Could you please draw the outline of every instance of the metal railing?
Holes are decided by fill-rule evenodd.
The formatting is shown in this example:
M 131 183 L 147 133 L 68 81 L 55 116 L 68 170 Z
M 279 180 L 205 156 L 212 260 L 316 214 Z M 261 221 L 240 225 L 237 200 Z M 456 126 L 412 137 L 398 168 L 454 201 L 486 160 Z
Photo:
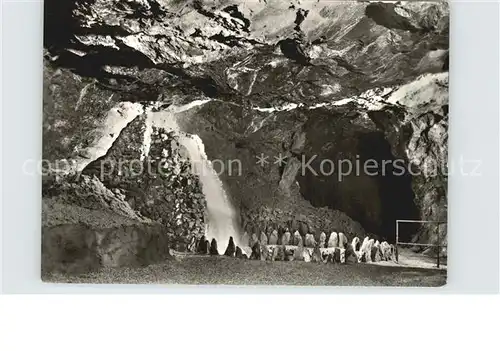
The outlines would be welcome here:
M 441 245 L 441 239 L 439 233 L 439 224 L 447 224 L 447 221 L 437 221 L 415 220 L 396 220 L 396 235 L 395 250 L 395 254 L 396 262 L 399 262 L 399 257 L 398 246 L 399 244 L 404 245 L 418 246 L 433 247 L 437 247 L 437 268 L 440 268 L 440 250 L 445 245 Z M 411 243 L 399 242 L 399 223 L 431 223 L 436 224 L 437 232 L 437 244 L 431 244 Z

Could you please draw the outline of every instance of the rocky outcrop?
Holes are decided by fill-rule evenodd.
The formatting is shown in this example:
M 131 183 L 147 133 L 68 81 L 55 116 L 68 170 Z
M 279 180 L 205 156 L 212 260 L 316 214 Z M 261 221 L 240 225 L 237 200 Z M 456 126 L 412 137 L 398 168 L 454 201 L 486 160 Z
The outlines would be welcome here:
M 140 224 L 117 226 L 106 228 L 98 228 L 83 224 L 64 224 L 42 228 L 42 272 L 86 273 L 105 267 L 120 267 L 125 266 L 132 267 L 143 266 L 164 261 L 170 258 L 168 238 L 165 234 L 161 225 L 155 224 Z
M 47 273 L 56 271 L 75 274 L 97 270 L 104 267 L 133 266 L 141 266 L 164 261 L 170 258 L 169 249 L 176 243 L 162 225 L 134 211 L 122 193 L 108 189 L 95 177 L 82 175 L 76 179 L 69 181 L 62 179 L 45 183 L 42 202 L 42 272 Z
M 252 252 L 250 258 L 251 259 L 256 260 L 260 260 L 261 258 L 261 246 L 259 242 L 257 240 L 252 247 Z
M 224 253 L 225 256 L 234 257 L 236 250 L 236 249 L 233 238 L 234 237 L 230 237 L 229 242 L 226 249 Z
M 216 238 L 212 239 L 210 243 L 210 247 L 209 254 L 215 256 L 219 255 L 217 243 Z
M 235 252 L 235 258 L 240 259 L 244 259 L 245 257 L 244 253 L 243 252 L 239 246 L 237 246 Z
M 146 129 L 145 116 L 139 116 L 122 130 L 119 136 L 104 156 L 92 162 L 83 170 L 83 174 L 90 174 L 100 178 L 107 188 L 119 190 L 134 209 L 143 215 L 162 224 L 168 232 L 182 241 L 190 240 L 192 236 L 200 237 L 205 232 L 206 204 L 199 179 L 192 171 L 190 162 L 175 133 L 151 126 L 151 134 L 147 135 L 148 141 L 144 141 Z
M 204 235 L 199 239 L 197 247 L 197 253 L 202 254 L 208 254 L 209 252 L 209 244 Z

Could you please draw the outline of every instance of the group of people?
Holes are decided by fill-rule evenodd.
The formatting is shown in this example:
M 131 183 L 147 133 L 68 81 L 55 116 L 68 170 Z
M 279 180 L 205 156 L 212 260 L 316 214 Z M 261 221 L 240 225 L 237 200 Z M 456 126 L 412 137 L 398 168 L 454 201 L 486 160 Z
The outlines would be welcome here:
M 297 230 L 292 236 L 288 230 L 279 238 L 278 233 L 275 229 L 268 235 L 262 232 L 259 239 L 255 233 L 250 237 L 244 233 L 240 241 L 244 245 L 249 245 L 240 247 L 235 245 L 233 237 L 230 238 L 223 255 L 243 259 L 265 260 L 274 261 L 289 261 L 296 260 L 310 262 L 336 263 L 357 262 L 373 262 L 394 260 L 395 251 L 394 246 L 386 241 L 381 242 L 367 236 L 361 241 L 358 237 L 354 237 L 350 243 L 345 234 L 341 232 L 332 232 L 328 238 L 324 232 L 320 234 L 318 242 L 312 234 L 307 234 L 303 237 Z M 209 241 L 204 236 L 197 241 L 194 237 L 188 247 L 189 251 L 201 254 L 220 255 L 216 239 Z

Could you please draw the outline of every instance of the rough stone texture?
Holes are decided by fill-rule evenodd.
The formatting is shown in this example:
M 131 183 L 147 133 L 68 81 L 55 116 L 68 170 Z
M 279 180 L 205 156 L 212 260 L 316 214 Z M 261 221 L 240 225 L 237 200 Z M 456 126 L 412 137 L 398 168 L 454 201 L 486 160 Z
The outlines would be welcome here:
M 257 240 L 252 247 L 252 252 L 250 258 L 251 259 L 257 260 L 261 260 L 261 246 L 259 242 Z
M 207 245 L 207 241 L 205 236 L 204 235 L 199 239 L 197 247 L 197 253 L 202 254 L 207 254 L 209 251 L 209 245 Z
M 121 193 L 107 189 L 96 177 L 81 176 L 77 179 L 74 179 L 68 182 L 64 178 L 57 181 L 51 180 L 45 183 L 43 187 L 42 214 L 42 226 L 52 226 L 69 223 L 83 223 L 89 225 L 96 225 L 106 227 L 116 226 L 124 224 L 145 223 L 151 222 L 149 219 L 134 211 L 126 201 Z
M 234 257 L 236 249 L 234 242 L 233 237 L 231 236 L 228 243 L 227 247 L 224 253 L 225 256 Z
M 210 255 L 219 255 L 217 244 L 217 242 L 215 238 L 211 240 L 210 245 L 210 252 L 209 250 Z
M 244 255 L 240 247 L 238 246 L 236 246 L 235 257 L 235 258 L 240 259 L 244 259 Z
M 164 234 L 162 226 L 157 224 L 142 224 L 128 225 L 105 228 L 97 228 L 82 224 L 71 223 L 42 228 L 42 272 L 52 272 L 83 273 L 97 270 L 103 267 L 141 266 L 164 261 L 170 258 L 168 241 L 168 237 Z
M 358 253 L 353 249 L 352 245 L 347 245 L 347 247 L 345 250 L 345 263 L 357 263 L 358 261 Z
M 122 102 L 123 98 L 120 93 L 111 91 L 103 87 L 92 77 L 83 77 L 66 69 L 50 64 L 48 60 L 44 60 L 43 83 L 43 141 L 42 158 L 51 162 L 51 170 L 56 173 L 76 172 L 90 162 L 92 157 L 98 157 L 102 156 L 123 127 L 135 117 L 144 112 L 144 105 Z M 103 138 L 106 142 L 100 142 Z
M 197 238 L 193 236 L 192 236 L 190 241 L 187 247 L 187 251 L 191 253 L 196 253 L 197 242 Z
M 427 174 L 387 179 L 374 176 L 349 176 L 339 182 L 337 176 L 317 177 L 299 168 L 302 157 L 320 156 L 310 165 L 317 172 L 323 160 L 354 159 L 358 153 L 365 159 L 401 159 L 404 166 L 423 170 L 428 161 L 443 166 L 447 161 L 449 8 L 447 2 L 405 2 L 394 4 L 355 2 L 310 1 L 305 2 L 233 1 L 194 2 L 143 0 L 120 1 L 116 0 L 75 0 L 63 4 L 55 0 L 46 0 L 45 6 L 44 141 L 44 157 L 53 160 L 67 158 L 80 169 L 106 153 L 126 125 L 149 110 L 183 106 L 169 111 L 187 133 L 196 134 L 203 140 L 209 159 L 239 159 L 244 166 L 245 176 L 220 175 L 240 216 L 240 227 L 250 233 L 259 232 L 272 224 L 301 234 L 339 231 L 362 237 L 369 231 L 388 241 L 394 241 L 394 218 L 417 218 L 429 220 L 446 220 L 447 201 L 446 178 Z M 178 224 L 176 216 L 165 210 L 173 203 L 155 198 L 153 206 L 138 200 L 131 208 L 162 224 L 179 236 L 191 235 L 190 222 Z M 436 243 L 438 235 L 432 226 L 407 227 L 401 234 L 405 240 Z M 283 156 L 285 164 L 255 165 L 255 157 L 262 153 L 272 158 Z M 446 226 L 438 228 L 439 237 L 446 243 Z M 192 214 L 198 232 L 205 228 L 195 221 L 202 218 Z M 287 48 L 302 52 L 302 56 L 293 56 Z M 201 105 L 189 105 L 194 101 L 206 101 Z M 140 190 L 151 195 L 150 188 Z
M 191 164 L 185 153 L 179 145 L 178 138 L 174 132 L 169 132 L 160 128 L 152 127 L 148 150 L 144 150 L 145 120 L 145 115 L 135 119 L 124 128 L 117 139 L 104 156 L 92 162 L 85 168 L 84 173 L 95 176 L 100 178 L 107 188 L 119 190 L 124 196 L 129 205 L 143 215 L 164 225 L 167 231 L 176 237 L 178 241 L 189 241 L 193 235 L 199 237 L 204 234 L 206 217 L 206 203 L 198 177 L 192 173 Z
M 271 261 L 284 261 L 285 259 L 285 253 L 286 249 L 285 249 L 284 245 L 279 245 L 273 248 L 272 256 Z
M 163 226 L 133 210 L 121 192 L 108 189 L 95 177 L 81 176 L 69 179 L 66 177 L 44 180 L 42 204 L 42 271 L 48 272 L 53 270 L 74 273 L 80 273 L 106 267 L 145 265 L 160 262 L 169 258 L 169 249 L 173 238 Z

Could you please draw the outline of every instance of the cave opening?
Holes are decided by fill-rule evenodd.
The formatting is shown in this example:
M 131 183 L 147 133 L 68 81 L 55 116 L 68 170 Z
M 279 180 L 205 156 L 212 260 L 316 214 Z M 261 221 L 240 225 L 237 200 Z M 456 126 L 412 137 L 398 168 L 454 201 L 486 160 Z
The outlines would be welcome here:
M 407 219 L 420 220 L 420 212 L 414 201 L 415 196 L 412 187 L 412 176 L 408 171 L 405 160 L 395 158 L 391 151 L 390 145 L 386 140 L 382 132 L 373 132 L 360 135 L 358 152 L 361 160 L 374 160 L 381 166 L 377 170 L 379 174 L 374 177 L 379 188 L 381 211 L 380 226 L 380 233 L 391 233 L 387 237 L 388 241 L 395 242 L 396 220 L 401 219 Z M 421 225 L 408 223 L 400 227 L 400 241 L 406 242 L 410 242 L 419 229 Z
M 407 170 L 405 161 L 396 159 L 392 153 L 390 145 L 385 138 L 383 132 L 362 130 L 350 133 L 349 138 L 336 142 L 334 146 L 326 150 L 324 146 L 317 150 L 319 155 L 311 166 L 317 173 L 307 172 L 296 177 L 299 183 L 302 196 L 316 207 L 327 207 L 341 211 L 360 223 L 368 233 L 374 234 L 379 240 L 395 241 L 396 219 L 413 219 L 418 220 L 420 212 L 414 201 L 414 193 L 412 187 L 412 176 Z M 321 163 L 326 160 L 335 160 L 334 165 L 340 165 L 339 161 L 348 160 L 353 167 L 352 171 L 340 178 L 340 167 L 332 174 L 325 175 L 321 170 Z M 419 230 L 420 224 L 406 224 L 400 227 L 400 241 L 409 242 Z

